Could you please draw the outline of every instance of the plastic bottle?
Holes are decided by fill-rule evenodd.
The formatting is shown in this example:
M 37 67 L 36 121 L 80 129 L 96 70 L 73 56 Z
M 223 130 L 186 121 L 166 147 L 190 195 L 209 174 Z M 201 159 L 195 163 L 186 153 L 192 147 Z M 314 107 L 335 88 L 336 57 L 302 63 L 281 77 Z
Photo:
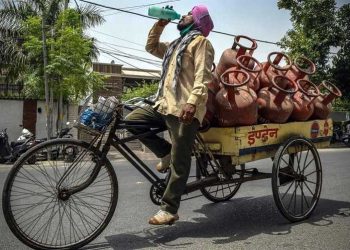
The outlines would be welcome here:
M 170 20 L 180 19 L 181 17 L 181 15 L 175 11 L 174 11 L 172 6 L 161 7 L 151 6 L 148 10 L 148 15 L 151 16 L 159 18 L 159 19 Z

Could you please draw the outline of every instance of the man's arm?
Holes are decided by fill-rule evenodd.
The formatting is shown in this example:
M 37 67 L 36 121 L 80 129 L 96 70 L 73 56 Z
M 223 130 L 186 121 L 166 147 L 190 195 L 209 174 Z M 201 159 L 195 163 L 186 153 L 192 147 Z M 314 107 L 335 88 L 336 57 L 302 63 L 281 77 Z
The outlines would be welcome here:
M 157 57 L 162 59 L 169 45 L 168 43 L 163 43 L 159 41 L 161 35 L 165 27 L 169 22 L 170 21 L 164 20 L 158 20 L 154 25 L 150 31 L 148 35 L 147 43 L 145 48 L 147 52 L 148 52 Z
M 214 50 L 210 42 L 206 39 L 202 39 L 199 43 L 195 51 L 194 58 L 194 73 L 195 79 L 194 83 L 193 88 L 185 106 L 184 106 L 182 111 L 180 115 L 180 121 L 187 123 L 192 122 L 194 115 L 196 111 L 196 107 L 201 103 L 205 103 L 207 99 L 207 85 L 212 79 L 211 69 L 214 59 Z

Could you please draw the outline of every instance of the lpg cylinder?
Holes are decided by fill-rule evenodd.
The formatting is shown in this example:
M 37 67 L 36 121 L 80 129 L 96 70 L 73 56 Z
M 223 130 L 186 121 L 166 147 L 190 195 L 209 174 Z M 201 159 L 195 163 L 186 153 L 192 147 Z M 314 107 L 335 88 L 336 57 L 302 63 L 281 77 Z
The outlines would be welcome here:
M 266 123 L 285 123 L 290 116 L 293 110 L 294 105 L 290 95 L 296 93 L 298 88 L 295 82 L 282 75 L 275 75 L 272 79 L 272 86 L 263 88 L 259 91 L 257 100 L 259 111 L 259 121 Z
M 213 62 L 212 73 L 212 81 L 208 83 L 207 87 L 208 89 L 208 98 L 206 104 L 206 113 L 202 122 L 202 124 L 200 128 L 200 131 L 205 131 L 209 129 L 213 123 L 213 119 L 215 118 L 216 108 L 215 101 L 215 97 L 218 91 L 220 90 L 219 81 L 217 77 L 214 72 L 216 67 L 214 63 Z
M 248 81 L 248 86 L 255 91 L 256 91 L 260 88 L 259 75 L 261 73 L 262 69 L 262 64 L 256 59 L 249 55 L 242 55 L 238 57 L 237 58 L 237 69 L 240 69 L 245 71 L 249 74 L 250 78 L 249 83 Z M 253 65 L 253 68 L 248 66 Z
M 317 86 L 313 83 L 307 80 L 303 79 L 298 79 L 297 82 L 298 87 L 298 91 L 294 94 L 292 99 L 294 103 L 294 108 L 289 120 L 294 121 L 305 121 L 309 119 L 313 113 L 314 111 L 314 107 L 313 100 L 319 96 L 320 92 Z
M 255 92 L 247 86 L 249 79 L 249 74 L 246 72 L 232 68 L 226 71 L 222 74 L 220 79 L 223 86 L 217 94 L 216 97 L 218 120 L 218 125 L 222 127 L 227 127 L 247 125 L 252 125 L 257 123 L 257 105 L 256 101 L 257 97 Z
M 290 69 L 287 71 L 285 75 L 290 79 L 294 81 L 297 81 L 298 79 L 302 79 L 306 76 L 308 76 L 314 74 L 316 71 L 316 67 L 314 63 L 309 59 L 303 56 L 296 57 Z
M 272 78 L 277 75 L 285 75 L 285 74 L 291 67 L 292 63 L 289 57 L 285 54 L 281 52 L 272 52 L 267 56 L 268 61 L 263 63 L 262 62 L 263 68 L 259 78 L 260 82 L 260 88 L 270 87 L 272 83 Z M 282 60 L 283 58 L 286 64 L 287 65 L 282 65 L 283 61 Z M 276 57 L 272 60 L 273 56 L 275 56 Z
M 311 117 L 311 119 L 327 119 L 332 109 L 331 103 L 335 98 L 343 96 L 341 92 L 336 86 L 331 83 L 327 81 L 324 81 L 317 87 L 321 90 L 325 91 L 325 93 L 316 98 L 313 102 L 314 106 L 314 111 Z
M 251 55 L 252 55 L 254 51 L 257 47 L 257 44 L 255 40 L 246 36 L 240 35 L 239 35 L 235 37 L 234 42 L 232 47 L 225 50 L 224 51 L 221 56 L 215 72 L 216 72 L 216 75 L 220 77 L 226 70 L 234 66 L 237 66 L 236 59 L 238 56 L 246 54 Z M 242 44 L 244 41 L 245 45 L 247 43 L 251 43 L 251 45 L 249 46 L 245 46 Z

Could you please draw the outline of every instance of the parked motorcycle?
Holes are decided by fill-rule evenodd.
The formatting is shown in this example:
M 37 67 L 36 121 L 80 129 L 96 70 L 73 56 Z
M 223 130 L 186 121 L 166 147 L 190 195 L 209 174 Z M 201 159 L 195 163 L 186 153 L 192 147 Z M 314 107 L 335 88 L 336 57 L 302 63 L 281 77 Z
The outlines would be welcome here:
M 331 138 L 331 143 L 341 142 L 345 144 L 346 146 L 350 147 L 350 120 L 343 122 L 342 125 L 334 125 L 332 139 Z
M 12 163 L 16 161 L 21 155 L 22 154 L 32 147 L 38 143 L 35 140 L 34 135 L 28 130 L 24 128 L 23 127 L 22 132 L 21 134 L 17 140 L 10 143 L 8 137 L 7 130 L 6 128 L 1 131 L 0 132 L 0 163 Z M 34 164 L 36 161 L 36 157 L 34 156 L 28 160 L 28 164 Z
M 54 148 L 50 151 L 50 155 L 51 159 L 56 160 L 60 157 L 66 162 L 70 162 L 74 160 L 78 152 L 77 147 L 73 146 L 68 146 L 64 148 Z M 61 129 L 61 130 L 57 132 L 55 137 L 51 137 L 51 139 L 64 138 L 72 138 L 73 136 L 70 132 L 73 127 L 72 125 L 71 127 L 69 122 L 67 122 L 65 127 Z M 37 157 L 38 160 L 47 160 L 48 158 L 48 152 L 46 151 L 42 151 Z M 41 139 L 37 139 L 36 142 L 37 144 L 42 142 L 47 141 L 47 138 L 43 138 Z
M 345 133 L 342 138 L 342 142 L 347 146 L 350 147 L 350 133 Z

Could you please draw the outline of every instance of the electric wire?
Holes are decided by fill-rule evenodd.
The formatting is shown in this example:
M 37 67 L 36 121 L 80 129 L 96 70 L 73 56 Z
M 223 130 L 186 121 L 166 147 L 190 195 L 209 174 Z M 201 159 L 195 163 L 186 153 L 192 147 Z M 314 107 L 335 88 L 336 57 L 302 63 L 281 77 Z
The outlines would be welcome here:
M 134 6 L 122 8 L 119 9 L 126 10 L 133 10 L 142 8 L 156 5 L 161 4 L 175 2 L 180 1 L 182 0 L 171 0 L 167 1 L 159 2 L 155 3 L 142 5 Z M 111 13 L 104 15 L 104 17 L 113 15 L 121 13 L 119 10 L 118 12 L 112 13 Z
M 139 57 L 138 57 L 131 55 L 127 55 L 115 52 L 102 47 L 98 47 L 98 48 L 100 52 L 112 54 L 116 56 L 119 56 L 135 60 L 147 63 L 154 66 L 159 67 L 157 68 L 161 67 L 161 63 L 157 62 L 155 62 L 150 59 Z
M 109 9 L 117 10 L 121 12 L 125 12 L 126 13 L 143 17 L 150 19 L 158 20 L 158 18 L 153 17 L 146 15 L 122 9 L 104 5 L 96 3 L 89 1 L 83 0 L 79 0 L 79 1 L 94 5 L 104 8 Z M 274 42 L 258 39 L 253 39 L 255 40 L 262 43 L 272 44 L 275 45 L 280 46 L 280 43 L 278 42 Z M 234 37 L 238 36 L 236 35 L 224 32 L 214 30 L 210 32 Z M 178 24 L 175 22 L 171 22 L 169 23 Z
M 107 52 L 102 52 L 104 53 L 119 61 L 120 61 L 132 67 L 140 70 L 145 70 L 143 69 L 138 67 L 130 63 L 128 63 L 128 62 L 117 57 L 112 54 Z M 157 78 L 161 77 L 159 76 L 161 75 L 157 75 L 150 72 L 144 72 L 146 73 Z
M 129 58 L 138 60 L 139 59 L 146 62 L 149 62 L 155 65 L 161 65 L 162 63 L 162 61 L 160 60 L 151 59 L 151 58 L 142 57 L 127 53 L 124 52 L 107 45 L 107 44 L 104 45 L 110 48 L 101 47 L 103 46 L 98 46 L 98 48 L 106 50 L 110 52 L 112 52 L 118 55 L 123 55 L 121 56 L 127 57 Z

